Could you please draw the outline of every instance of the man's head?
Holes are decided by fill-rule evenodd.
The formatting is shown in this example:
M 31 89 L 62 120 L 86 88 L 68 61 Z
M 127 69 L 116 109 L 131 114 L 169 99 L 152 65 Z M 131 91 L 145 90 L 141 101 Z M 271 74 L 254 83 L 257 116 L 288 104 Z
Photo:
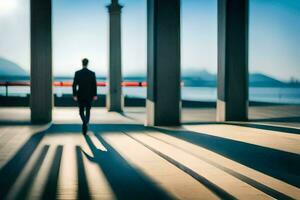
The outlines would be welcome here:
M 86 58 L 85 57 L 82 61 L 82 65 L 85 69 L 88 65 L 89 60 Z

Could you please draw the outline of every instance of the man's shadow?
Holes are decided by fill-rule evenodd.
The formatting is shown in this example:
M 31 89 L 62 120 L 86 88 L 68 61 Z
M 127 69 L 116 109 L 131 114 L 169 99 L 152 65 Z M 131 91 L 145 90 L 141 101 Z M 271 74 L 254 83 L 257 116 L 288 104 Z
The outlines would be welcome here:
M 107 150 L 108 151 L 103 151 L 97 148 L 88 135 L 85 136 L 85 139 L 93 155 L 91 156 L 78 146 L 76 148 L 77 156 L 79 162 L 78 166 L 82 165 L 82 160 L 81 152 L 91 162 L 95 162 L 103 172 L 109 184 L 117 199 L 172 199 L 167 193 L 160 188 L 148 178 L 135 168 L 134 168 L 115 150 L 99 135 L 95 134 L 98 139 Z M 79 184 L 79 189 L 78 191 L 79 197 L 86 197 L 85 188 L 86 188 L 85 184 Z

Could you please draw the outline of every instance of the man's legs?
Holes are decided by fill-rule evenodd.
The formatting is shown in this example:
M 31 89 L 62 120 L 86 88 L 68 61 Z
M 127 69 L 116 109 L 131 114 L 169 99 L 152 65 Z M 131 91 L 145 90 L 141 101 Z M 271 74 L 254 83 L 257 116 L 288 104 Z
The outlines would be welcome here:
M 90 104 L 86 106 L 86 119 L 85 117 L 86 120 L 86 124 L 88 124 L 90 119 L 90 115 L 91 105 Z
M 83 101 L 79 103 L 79 110 L 80 116 L 81 118 L 83 123 L 82 127 L 82 131 L 85 135 L 86 133 L 88 128 L 87 125 L 89 123 L 90 115 L 91 103 L 89 102 L 85 102 Z
M 83 103 L 81 102 L 79 102 L 79 112 L 82 122 L 85 123 L 85 119 L 84 108 L 85 108 Z
M 81 101 L 79 101 L 79 113 L 83 124 L 82 125 L 82 130 L 83 134 L 86 134 L 87 130 L 86 118 L 85 113 L 85 106 L 86 108 L 85 102 Z

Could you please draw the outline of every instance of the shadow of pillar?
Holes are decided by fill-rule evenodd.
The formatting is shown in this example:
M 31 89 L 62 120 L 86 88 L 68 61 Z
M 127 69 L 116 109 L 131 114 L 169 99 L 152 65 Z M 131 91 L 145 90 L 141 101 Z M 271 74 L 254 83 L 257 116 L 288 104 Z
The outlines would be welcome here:
M 43 162 L 45 159 L 47 153 L 49 149 L 49 145 L 44 145 L 36 161 L 33 165 L 33 166 L 28 175 L 25 181 L 24 182 L 24 187 L 22 187 L 20 191 L 17 195 L 19 197 L 16 199 L 23 199 L 27 196 L 29 191 L 33 184 L 33 182 L 35 179 L 41 167 Z
M 84 167 L 83 159 L 81 149 L 79 146 L 76 146 L 76 150 L 77 166 L 78 185 L 77 199 L 84 199 L 86 200 L 91 199 L 89 193 L 88 184 L 87 182 L 86 175 Z
M 0 189 L 1 187 L 0 195 L 0 199 L 4 199 L 4 198 L 8 193 L 12 186 L 15 182 L 17 178 L 21 173 L 24 167 L 25 167 L 29 160 L 31 156 L 32 155 L 43 138 L 47 130 L 45 130 L 37 133 L 31 136 L 28 140 L 17 152 L 0 170 Z
M 44 191 L 43 194 L 42 199 L 50 199 L 48 200 L 56 199 L 57 189 L 59 172 L 62 155 L 63 150 L 63 146 L 61 145 L 60 145 L 56 147 L 54 158 L 52 162 L 48 176 L 48 179 L 45 185 Z

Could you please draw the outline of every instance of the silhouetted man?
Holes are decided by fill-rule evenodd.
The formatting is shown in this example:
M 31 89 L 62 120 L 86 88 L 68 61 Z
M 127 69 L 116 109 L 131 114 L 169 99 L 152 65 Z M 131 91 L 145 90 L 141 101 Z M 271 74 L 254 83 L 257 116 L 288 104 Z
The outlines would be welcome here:
M 82 129 L 83 134 L 87 134 L 88 125 L 90 117 L 90 113 L 91 105 L 93 100 L 97 100 L 97 92 L 96 77 L 94 72 L 88 69 L 87 68 L 89 60 L 85 58 L 85 59 L 82 60 L 82 69 L 75 72 L 75 75 L 73 83 L 73 97 L 75 101 L 78 101 L 79 111 L 80 116 L 83 122 Z

